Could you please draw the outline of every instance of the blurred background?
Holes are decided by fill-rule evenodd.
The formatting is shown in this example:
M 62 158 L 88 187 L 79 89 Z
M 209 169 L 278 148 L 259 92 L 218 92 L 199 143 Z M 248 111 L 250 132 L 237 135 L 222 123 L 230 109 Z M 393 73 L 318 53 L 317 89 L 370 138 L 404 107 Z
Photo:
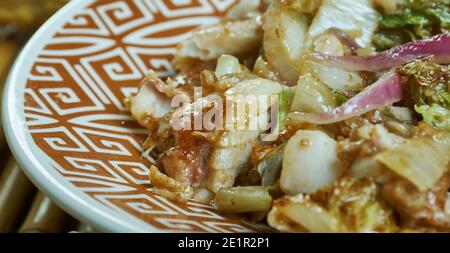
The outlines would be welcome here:
M 18 166 L 9 150 L 0 123 L 0 223 L 0 233 L 16 232 L 25 233 L 51 233 L 84 232 L 94 232 L 90 226 L 79 222 L 66 213 L 53 203 L 29 181 Z M 1 96 L 10 68 L 21 49 L 37 29 L 54 13 L 66 4 L 70 0 L 0 0 L 0 94 Z

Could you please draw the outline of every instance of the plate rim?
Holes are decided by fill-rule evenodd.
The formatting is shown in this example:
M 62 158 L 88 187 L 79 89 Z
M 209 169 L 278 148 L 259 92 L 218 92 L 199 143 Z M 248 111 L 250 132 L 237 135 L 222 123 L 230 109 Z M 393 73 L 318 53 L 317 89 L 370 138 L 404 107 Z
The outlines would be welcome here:
M 165 231 L 156 228 L 132 215 L 124 211 L 120 211 L 121 215 L 126 215 L 127 219 L 117 219 L 117 213 L 93 199 L 72 184 L 55 170 L 48 170 L 44 167 L 51 165 L 51 160 L 44 152 L 40 150 L 31 137 L 31 133 L 25 123 L 24 102 L 24 95 L 27 78 L 33 64 L 44 44 L 42 42 L 53 36 L 54 32 L 70 18 L 74 12 L 95 2 L 95 0 L 73 0 L 68 3 L 41 26 L 27 42 L 16 59 L 9 73 L 4 89 L 2 100 L 2 122 L 7 142 L 16 161 L 22 170 L 35 185 L 60 207 L 74 217 L 86 223 L 103 232 L 110 232 L 137 233 L 148 232 L 152 233 Z

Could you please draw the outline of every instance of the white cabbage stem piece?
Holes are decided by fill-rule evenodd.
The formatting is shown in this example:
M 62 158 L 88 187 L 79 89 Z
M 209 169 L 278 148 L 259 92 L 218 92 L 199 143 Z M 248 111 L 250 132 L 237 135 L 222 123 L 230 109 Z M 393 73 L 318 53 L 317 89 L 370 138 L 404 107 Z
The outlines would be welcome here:
M 193 32 L 190 38 L 177 46 L 176 57 L 188 57 L 197 58 L 203 60 L 210 60 L 215 59 L 224 54 L 236 55 L 243 54 L 247 54 L 258 50 L 263 36 L 261 18 L 259 17 L 249 19 L 240 21 L 231 21 L 224 23 L 220 23 L 212 26 L 199 28 Z
M 158 78 L 151 74 L 143 80 L 139 88 L 138 92 L 136 96 L 130 98 L 130 109 L 131 113 L 135 119 L 139 122 L 143 121 L 147 117 L 149 116 L 153 118 L 160 118 L 164 116 L 171 110 L 170 103 L 170 99 L 164 94 L 160 92 L 156 89 L 156 82 L 163 82 Z
M 337 180 L 341 173 L 341 169 L 339 160 L 337 156 L 336 141 L 321 131 L 313 131 L 299 130 L 288 142 L 284 151 L 283 168 L 281 174 L 280 183 L 281 189 L 287 194 L 310 193 L 314 192 L 327 184 L 333 183 Z
M 372 38 L 378 24 L 379 14 L 375 9 L 371 0 L 361 0 L 357 1 L 351 0 L 324 0 L 319 10 L 314 18 L 308 30 L 305 48 L 305 52 L 317 52 L 329 55 L 344 56 L 344 45 L 333 35 L 326 32 L 330 29 L 338 29 L 346 33 L 356 41 L 357 45 L 364 48 L 370 46 Z M 311 73 L 317 78 L 334 90 L 341 91 L 358 90 L 365 86 L 364 79 L 356 72 L 348 71 L 338 68 L 326 66 L 317 62 L 305 61 L 302 68 L 302 74 Z
M 298 13 L 288 8 L 282 8 L 278 2 L 274 1 L 265 16 L 264 29 L 264 39 L 263 43 L 266 57 L 270 67 L 277 75 L 280 79 L 284 81 L 289 85 L 294 85 L 297 83 L 300 72 L 300 67 L 299 67 L 303 53 L 303 44 L 305 40 L 308 27 L 308 19 L 306 15 Z
M 373 34 L 377 27 L 379 19 L 379 14 L 374 7 L 372 0 L 324 0 L 308 31 L 308 38 L 307 47 L 311 48 L 313 43 L 317 37 L 323 34 L 330 28 L 337 28 L 348 33 L 353 37 L 360 47 L 368 47 L 371 43 Z
M 227 74 L 230 74 L 237 73 L 241 72 L 241 66 L 238 59 L 236 57 L 229 55 L 223 55 L 218 59 L 217 64 L 215 71 L 216 76 L 219 78 Z

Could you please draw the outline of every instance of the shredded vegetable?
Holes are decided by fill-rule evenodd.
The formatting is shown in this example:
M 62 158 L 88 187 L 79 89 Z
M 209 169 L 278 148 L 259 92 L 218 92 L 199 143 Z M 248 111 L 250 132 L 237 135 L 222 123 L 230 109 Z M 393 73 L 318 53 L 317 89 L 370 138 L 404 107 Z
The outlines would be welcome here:
M 433 186 L 442 176 L 447 170 L 447 166 L 450 161 L 450 135 L 442 132 L 439 136 L 421 137 L 409 140 L 405 143 L 396 148 L 389 150 L 378 155 L 374 158 L 399 175 L 405 178 L 415 185 L 422 191 L 426 190 Z
M 321 113 L 313 113 L 295 112 L 288 115 L 288 124 L 295 125 L 301 125 L 307 123 L 324 125 L 325 124 L 330 124 L 354 117 L 384 106 L 390 105 L 401 100 L 403 96 L 402 79 L 400 75 L 394 72 L 387 75 L 352 98 L 342 105 L 332 110 Z
M 419 41 L 409 43 L 396 47 L 373 56 L 333 56 L 316 53 L 310 54 L 306 56 L 306 59 L 324 64 L 331 67 L 337 67 L 351 71 L 380 71 L 401 65 L 422 57 L 434 56 L 438 63 L 446 64 L 450 63 L 450 34 L 442 34 L 431 38 Z

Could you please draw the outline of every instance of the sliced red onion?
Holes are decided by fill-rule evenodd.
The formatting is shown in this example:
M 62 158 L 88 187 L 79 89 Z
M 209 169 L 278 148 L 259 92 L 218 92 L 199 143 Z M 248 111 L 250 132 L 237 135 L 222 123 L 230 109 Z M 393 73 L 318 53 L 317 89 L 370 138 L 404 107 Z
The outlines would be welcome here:
M 403 95 L 402 82 L 402 76 L 395 72 L 391 72 L 379 80 L 339 107 L 324 113 L 309 113 L 295 112 L 288 115 L 287 124 L 291 125 L 295 125 L 307 123 L 322 125 L 335 123 L 354 117 L 358 116 L 384 106 L 390 105 L 401 100 Z
M 446 64 L 450 63 L 450 34 L 441 34 L 429 39 L 408 43 L 391 49 L 372 56 L 333 56 L 317 53 L 313 53 L 305 56 L 305 59 L 321 63 L 327 66 L 341 68 L 350 71 L 371 71 L 375 72 L 384 70 L 410 62 L 418 58 L 425 57 L 434 56 L 437 62 L 441 64 Z

